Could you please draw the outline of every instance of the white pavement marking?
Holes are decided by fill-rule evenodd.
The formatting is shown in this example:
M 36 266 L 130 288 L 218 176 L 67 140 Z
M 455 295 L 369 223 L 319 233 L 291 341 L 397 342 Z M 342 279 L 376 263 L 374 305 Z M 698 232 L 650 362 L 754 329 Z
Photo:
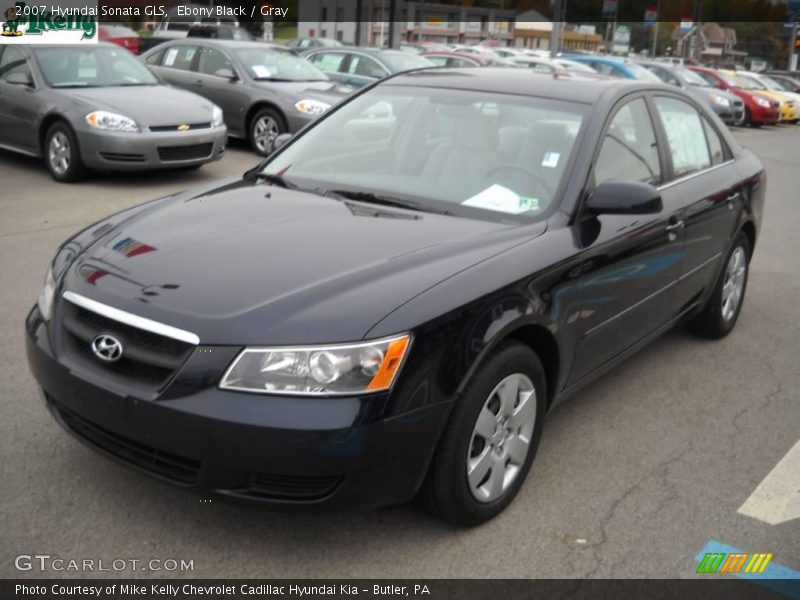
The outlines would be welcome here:
M 772 470 L 739 509 L 737 513 L 774 525 L 800 518 L 800 441 L 798 441 Z

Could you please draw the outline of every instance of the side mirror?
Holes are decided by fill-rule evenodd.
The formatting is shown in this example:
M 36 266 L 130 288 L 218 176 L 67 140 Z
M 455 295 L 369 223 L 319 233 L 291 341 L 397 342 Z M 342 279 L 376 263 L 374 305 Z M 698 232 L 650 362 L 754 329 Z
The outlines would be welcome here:
M 663 208 L 663 203 L 659 192 L 656 188 L 649 184 L 631 181 L 609 180 L 598 185 L 586 203 L 587 210 L 594 214 L 638 215 L 655 214 L 661 212 Z
M 233 70 L 229 68 L 220 68 L 214 72 L 214 75 L 223 78 L 227 79 L 233 82 L 239 79 Z
M 9 84 L 16 85 L 21 85 L 31 87 L 33 86 L 33 81 L 29 72 L 25 71 L 19 71 L 10 74 L 6 77 L 5 81 Z
M 292 138 L 292 134 L 288 133 L 284 133 L 279 135 L 274 139 L 273 144 L 273 151 L 278 149 Z

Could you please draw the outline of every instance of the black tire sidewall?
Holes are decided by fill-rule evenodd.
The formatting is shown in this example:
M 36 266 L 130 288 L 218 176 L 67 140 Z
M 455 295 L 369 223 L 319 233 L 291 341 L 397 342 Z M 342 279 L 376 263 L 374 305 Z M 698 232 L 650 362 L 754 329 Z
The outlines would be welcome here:
M 518 342 L 502 343 L 478 369 L 457 400 L 438 448 L 432 466 L 433 492 L 437 512 L 447 520 L 460 525 L 477 525 L 492 518 L 504 510 L 512 501 L 524 483 L 535 456 L 542 433 L 547 401 L 546 376 L 537 355 L 528 347 Z M 523 373 L 531 379 L 536 391 L 537 404 L 536 421 L 527 458 L 515 481 L 503 495 L 494 501 L 483 504 L 474 498 L 469 488 L 466 473 L 466 456 L 477 418 L 491 392 L 502 379 L 514 373 Z
M 288 132 L 288 129 L 285 120 L 281 114 L 276 110 L 272 108 L 264 108 L 257 110 L 251 119 L 248 128 L 248 138 L 251 148 L 260 156 L 268 156 L 272 153 L 272 149 L 266 154 L 261 152 L 256 145 L 254 131 L 257 121 L 264 116 L 269 116 L 275 120 L 278 126 L 278 135 Z
M 692 324 L 695 330 L 706 337 L 718 339 L 726 336 L 734 329 L 744 304 L 749 278 L 749 267 L 752 251 L 749 239 L 743 232 L 739 232 L 730 247 L 721 266 L 713 291 L 703 311 L 697 316 Z M 735 312 L 731 320 L 726 320 L 722 314 L 722 297 L 726 274 L 730 259 L 734 252 L 739 247 L 743 248 L 745 255 L 745 273 L 742 294 Z

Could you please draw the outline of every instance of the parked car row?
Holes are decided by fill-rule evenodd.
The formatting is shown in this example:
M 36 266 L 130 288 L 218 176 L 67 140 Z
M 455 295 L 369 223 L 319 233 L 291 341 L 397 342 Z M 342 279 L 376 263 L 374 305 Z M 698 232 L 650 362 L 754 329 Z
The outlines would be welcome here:
M 189 35 L 159 44 L 136 58 L 130 53 L 138 49 L 128 28 L 103 25 L 101 35 L 105 41 L 93 46 L 7 47 L 0 52 L 0 147 L 43 158 L 52 176 L 59 181 L 76 181 L 92 169 L 115 171 L 158 168 L 197 168 L 224 155 L 228 135 L 248 141 L 254 152 L 261 156 L 271 155 L 283 134 L 294 134 L 357 89 L 401 72 L 438 67 L 477 68 L 502 66 L 548 73 L 556 76 L 631 79 L 677 86 L 710 107 L 727 125 L 754 125 L 799 121 L 800 83 L 789 74 L 763 74 L 582 54 L 560 56 L 555 59 L 517 51 L 501 56 L 493 48 L 459 47 L 442 50 L 430 45 L 411 51 L 318 44 L 300 52 L 282 45 L 205 35 Z M 214 23 L 195 26 L 201 30 L 234 26 Z

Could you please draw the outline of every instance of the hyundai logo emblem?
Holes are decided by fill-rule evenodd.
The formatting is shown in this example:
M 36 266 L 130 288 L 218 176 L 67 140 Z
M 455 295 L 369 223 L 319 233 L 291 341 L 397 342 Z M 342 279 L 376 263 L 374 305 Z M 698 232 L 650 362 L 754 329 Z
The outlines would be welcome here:
M 93 352 L 96 357 L 105 362 L 117 362 L 122 356 L 123 348 L 121 343 L 117 339 L 109 335 L 103 334 L 98 336 L 92 341 L 91 346 Z

